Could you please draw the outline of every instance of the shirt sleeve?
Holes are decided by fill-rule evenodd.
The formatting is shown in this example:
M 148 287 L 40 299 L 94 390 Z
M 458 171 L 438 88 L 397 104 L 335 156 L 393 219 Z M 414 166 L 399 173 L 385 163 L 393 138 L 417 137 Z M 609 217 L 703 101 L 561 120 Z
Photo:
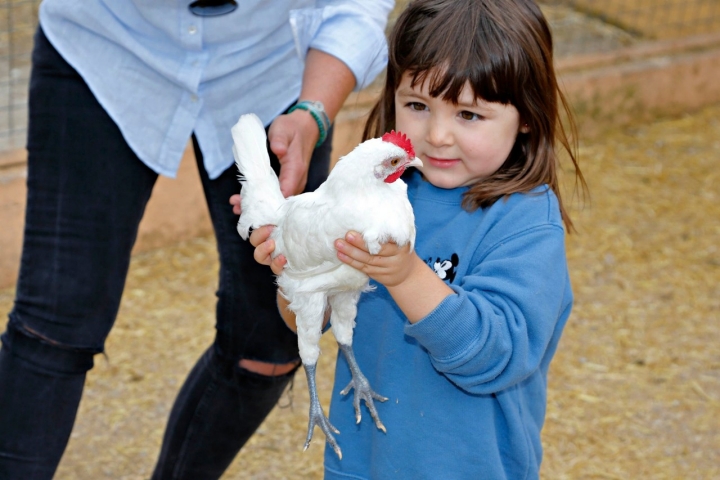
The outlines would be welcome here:
M 478 394 L 489 394 L 501 391 L 525 379 L 538 369 L 555 336 L 558 322 L 567 316 L 572 302 L 565 256 L 563 228 L 556 225 L 544 225 L 503 240 L 495 246 L 458 285 L 451 286 L 456 294 L 448 296 L 434 311 L 417 323 L 405 325 L 405 333 L 414 338 L 427 350 L 436 369 L 465 391 Z
M 318 8 L 297 9 L 290 12 L 290 22 L 298 56 L 303 60 L 309 48 L 317 49 L 334 56 L 344 62 L 353 73 L 356 80 L 355 90 L 359 90 L 369 85 L 387 65 L 387 43 L 385 32 L 388 16 L 394 5 L 393 0 L 358 1 L 332 1 L 318 2 Z

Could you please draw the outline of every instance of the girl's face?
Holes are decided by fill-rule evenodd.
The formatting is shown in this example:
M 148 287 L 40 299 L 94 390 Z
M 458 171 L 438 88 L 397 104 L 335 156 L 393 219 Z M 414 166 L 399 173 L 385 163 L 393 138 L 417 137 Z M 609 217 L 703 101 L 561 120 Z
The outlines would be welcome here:
M 396 117 L 395 122 L 396 129 L 410 137 L 417 156 L 423 163 L 421 170 L 426 180 L 440 188 L 453 188 L 472 185 L 497 171 L 510 154 L 518 132 L 526 132 L 528 127 L 520 127 L 520 114 L 514 106 L 487 102 L 481 99 L 476 100 L 469 84 L 464 87 L 458 99 L 458 105 L 429 95 L 427 82 L 411 87 L 412 75 L 405 73 L 395 94 Z

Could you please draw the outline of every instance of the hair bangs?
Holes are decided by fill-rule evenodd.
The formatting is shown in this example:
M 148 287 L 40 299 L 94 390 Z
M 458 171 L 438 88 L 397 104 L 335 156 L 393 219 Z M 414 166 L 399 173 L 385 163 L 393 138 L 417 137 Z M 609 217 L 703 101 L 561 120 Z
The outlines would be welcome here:
M 524 64 L 523 59 L 517 57 L 523 53 L 509 46 L 515 43 L 507 40 L 494 22 L 478 8 L 461 8 L 444 8 L 438 13 L 427 11 L 422 24 L 416 24 L 406 30 L 408 36 L 402 44 L 408 47 L 403 51 L 398 51 L 393 71 L 397 73 L 397 85 L 402 74 L 408 71 L 412 76 L 412 86 L 427 82 L 429 95 L 457 104 L 462 90 L 469 83 L 475 96 L 489 102 L 509 103 L 515 104 L 515 94 L 518 78 L 521 74 L 516 66 Z M 453 24 L 452 35 L 415 35 L 416 28 L 428 31 L 448 31 L 443 25 Z M 469 45 L 470 48 L 459 48 L 459 45 Z

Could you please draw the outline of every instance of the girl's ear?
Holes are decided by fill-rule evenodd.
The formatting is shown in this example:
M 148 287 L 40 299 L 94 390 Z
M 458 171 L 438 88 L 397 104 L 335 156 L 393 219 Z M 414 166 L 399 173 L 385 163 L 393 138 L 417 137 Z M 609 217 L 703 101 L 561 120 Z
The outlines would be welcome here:
M 524 134 L 529 133 L 530 130 L 528 124 L 526 123 L 522 123 L 519 129 L 519 132 Z

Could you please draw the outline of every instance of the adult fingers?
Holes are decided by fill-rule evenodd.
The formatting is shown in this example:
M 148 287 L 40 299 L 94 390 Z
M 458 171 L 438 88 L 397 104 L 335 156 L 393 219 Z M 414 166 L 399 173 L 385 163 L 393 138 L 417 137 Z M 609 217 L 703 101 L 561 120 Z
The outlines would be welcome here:
M 240 194 L 234 194 L 229 198 L 229 202 L 233 207 L 233 212 L 235 215 L 239 215 L 242 213 L 241 204 L 241 198 Z
M 267 225 L 257 228 L 253 229 L 249 238 L 249 240 L 252 246 L 257 247 L 264 242 L 269 238 L 274 228 L 274 225 Z
M 254 259 L 259 263 L 265 265 L 271 265 L 272 261 L 271 255 L 275 248 L 274 240 L 270 239 L 263 242 L 256 246 L 254 253 Z

